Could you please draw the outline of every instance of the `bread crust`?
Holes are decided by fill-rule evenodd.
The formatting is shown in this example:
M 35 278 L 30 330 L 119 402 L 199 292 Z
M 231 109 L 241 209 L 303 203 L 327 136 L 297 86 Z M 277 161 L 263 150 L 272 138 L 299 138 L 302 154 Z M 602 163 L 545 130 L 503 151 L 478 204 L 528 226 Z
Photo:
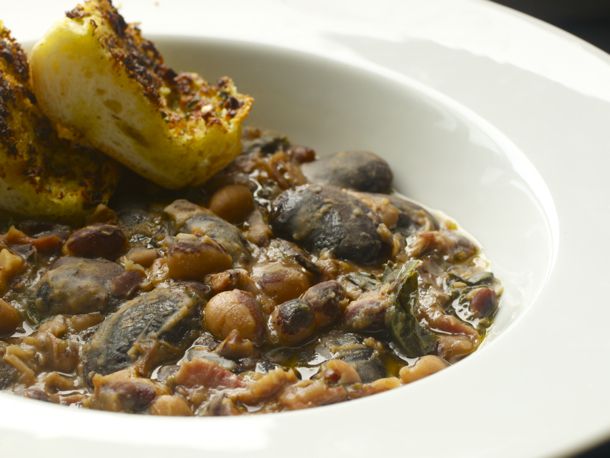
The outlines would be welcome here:
M 0 208 L 6 212 L 33 217 L 49 218 L 69 221 L 80 220 L 98 204 L 107 202 L 117 182 L 118 170 L 114 163 L 91 149 L 79 146 L 59 137 L 53 125 L 40 110 L 29 84 L 29 70 L 26 56 L 22 48 L 11 35 L 10 31 L 0 22 Z
M 65 19 L 56 26 L 34 47 L 31 57 L 33 89 L 44 111 L 54 121 L 70 127 L 81 136 L 82 141 L 104 152 L 146 178 L 164 187 L 175 189 L 201 184 L 233 160 L 240 151 L 241 125 L 251 109 L 252 97 L 238 93 L 230 78 L 223 78 L 216 84 L 209 84 L 197 74 L 176 72 L 164 63 L 163 58 L 152 42 L 145 39 L 136 25 L 127 23 L 109 0 L 89 0 L 68 12 Z

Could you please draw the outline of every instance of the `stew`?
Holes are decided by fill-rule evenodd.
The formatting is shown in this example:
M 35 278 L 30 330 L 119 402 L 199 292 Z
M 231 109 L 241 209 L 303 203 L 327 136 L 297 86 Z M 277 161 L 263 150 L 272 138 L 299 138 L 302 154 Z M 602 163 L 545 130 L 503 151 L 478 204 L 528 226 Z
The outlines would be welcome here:
M 319 159 L 311 148 L 291 144 L 285 137 L 249 127 L 242 136 L 242 153 L 226 168 L 202 186 L 186 191 L 167 191 L 134 175 L 124 176 L 108 206 L 100 204 L 84 226 L 76 227 L 23 218 L 7 221 L 0 242 L 0 388 L 27 397 L 55 403 L 114 411 L 164 415 L 208 416 L 292 410 L 359 398 L 410 383 L 455 363 L 477 349 L 495 315 L 502 289 L 474 241 L 449 220 L 392 191 L 392 172 L 387 162 L 369 151 L 344 151 Z

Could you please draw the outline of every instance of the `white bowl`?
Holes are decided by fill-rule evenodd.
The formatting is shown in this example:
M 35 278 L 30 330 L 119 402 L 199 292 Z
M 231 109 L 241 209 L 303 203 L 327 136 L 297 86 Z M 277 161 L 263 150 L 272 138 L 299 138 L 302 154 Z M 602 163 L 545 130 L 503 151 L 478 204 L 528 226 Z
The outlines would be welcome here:
M 487 342 L 504 331 L 535 299 L 550 271 L 556 251 L 557 217 L 550 193 L 543 180 L 524 154 L 503 135 L 482 119 L 464 107 L 425 87 L 395 80 L 377 72 L 302 52 L 288 51 L 267 45 L 228 42 L 224 40 L 160 37 L 154 40 L 173 67 L 194 69 L 212 80 L 230 74 L 243 91 L 254 96 L 255 106 L 249 124 L 285 133 L 294 142 L 314 147 L 320 155 L 347 149 L 370 149 L 388 160 L 396 176 L 395 185 L 401 193 L 453 217 L 482 244 L 506 290 L 503 306 Z M 528 252 L 528 267 L 523 269 L 523 252 Z
M 398 190 L 451 216 L 480 241 L 506 291 L 492 334 L 478 352 L 448 369 L 422 381 L 373 397 L 305 411 L 234 418 L 160 418 L 70 409 L 0 393 L 0 451 L 25 456 L 140 454 L 155 457 L 174 453 L 183 456 L 234 456 L 245 453 L 249 456 L 358 456 L 410 454 L 416 456 L 534 456 L 574 451 L 610 433 L 608 342 L 605 326 L 610 317 L 606 294 L 608 248 L 604 243 L 605 228 L 610 221 L 606 173 L 610 140 L 606 126 L 610 117 L 610 68 L 607 57 L 566 35 L 485 3 L 469 1 L 389 2 L 269 2 L 223 5 L 213 2 L 125 2 L 127 20 L 142 20 L 167 58 L 177 69 L 199 71 L 210 80 L 226 73 L 257 100 L 250 124 L 285 132 L 294 142 L 310 145 L 322 154 L 348 148 L 370 149 L 387 158 L 395 172 Z M 4 18 L 20 38 L 36 38 L 48 14 L 41 14 L 22 31 Z M 29 4 L 58 16 L 62 8 L 27 0 L 23 10 L 14 10 L 15 25 Z

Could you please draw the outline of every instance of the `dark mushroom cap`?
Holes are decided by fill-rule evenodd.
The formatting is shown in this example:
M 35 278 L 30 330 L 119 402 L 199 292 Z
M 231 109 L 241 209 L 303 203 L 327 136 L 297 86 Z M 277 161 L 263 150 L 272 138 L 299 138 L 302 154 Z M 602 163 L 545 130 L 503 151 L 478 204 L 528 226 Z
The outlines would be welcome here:
M 337 188 L 328 186 L 304 185 L 283 192 L 273 203 L 271 222 L 274 232 L 281 237 L 292 240 L 308 250 L 319 250 L 328 249 L 336 257 L 363 264 L 376 264 L 386 259 L 390 251 L 389 243 L 382 239 L 378 231 L 379 223 L 378 218 L 358 199 Z
M 138 355 L 137 347 L 152 348 L 155 342 L 170 344 L 180 354 L 191 342 L 187 341 L 190 335 L 189 329 L 199 328 L 198 312 L 204 302 L 202 292 L 188 284 L 176 284 L 166 288 L 157 288 L 124 303 L 118 310 L 107 317 L 84 348 L 84 366 L 86 376 L 91 373 L 108 374 L 124 368 L 136 361 Z
M 302 165 L 302 170 L 307 179 L 316 184 L 329 185 L 361 191 L 387 193 L 391 192 L 393 174 L 387 162 L 372 152 L 364 151 L 342 151 Z

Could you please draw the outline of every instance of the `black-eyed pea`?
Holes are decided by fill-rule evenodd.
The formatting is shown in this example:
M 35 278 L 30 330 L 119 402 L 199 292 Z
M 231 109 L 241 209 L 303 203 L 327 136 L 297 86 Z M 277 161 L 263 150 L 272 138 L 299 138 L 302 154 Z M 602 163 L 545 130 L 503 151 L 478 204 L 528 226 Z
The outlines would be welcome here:
M 309 288 L 302 296 L 302 300 L 309 304 L 314 314 L 314 318 L 316 327 L 321 327 L 326 326 L 338 320 L 348 302 L 348 298 L 344 289 L 336 280 L 331 280 L 319 283 Z
M 245 220 L 250 213 L 254 210 L 254 202 L 252 194 L 247 186 L 236 184 L 231 184 L 218 189 L 212 196 L 209 203 L 209 209 L 217 215 L 226 220 L 232 223 L 239 223 Z
M 474 337 L 462 335 L 440 335 L 438 338 L 438 343 L 437 352 L 442 358 L 450 363 L 453 363 L 463 358 L 476 350 L 479 339 Z
M 305 271 L 301 266 L 292 266 L 286 265 L 280 262 L 272 262 L 256 265 L 252 270 L 252 277 L 262 290 L 266 294 L 278 303 L 284 302 L 298 297 L 310 287 L 310 274 Z
M 168 268 L 168 277 L 181 280 L 202 280 L 205 275 L 215 272 L 219 272 L 227 269 L 232 266 L 232 261 L 231 257 L 220 245 L 210 238 L 206 236 L 199 237 L 191 234 L 180 233 L 168 242 L 168 255 L 166 259 L 166 263 Z
M 158 397 L 157 397 L 149 407 L 149 413 L 153 415 L 170 416 L 189 416 L 193 415 L 192 411 L 185 399 L 178 395 L 163 395 Z
M 243 269 L 235 268 L 237 269 L 229 269 L 222 272 L 211 274 L 206 277 L 206 282 L 210 287 L 214 294 L 234 289 L 238 289 L 255 293 L 257 289 L 256 285 L 249 275 L 247 271 Z
M 315 321 L 314 314 L 310 306 L 305 302 L 300 299 L 294 299 L 276 306 L 269 318 L 269 324 L 270 340 L 281 345 L 295 345 L 303 342 L 307 339 L 312 336 L 315 330 Z
M 252 293 L 235 289 L 234 290 L 221 292 L 210 299 L 205 307 L 204 314 L 204 326 L 208 330 L 218 339 L 224 339 L 230 335 L 233 331 L 237 331 L 242 338 L 251 340 L 255 342 L 260 341 L 264 330 L 264 321 L 260 307 Z
M 413 366 L 405 366 L 400 369 L 399 374 L 400 379 L 403 384 L 409 383 L 420 379 L 437 372 L 445 368 L 449 365 L 444 359 L 434 355 L 427 355 L 418 359 Z

